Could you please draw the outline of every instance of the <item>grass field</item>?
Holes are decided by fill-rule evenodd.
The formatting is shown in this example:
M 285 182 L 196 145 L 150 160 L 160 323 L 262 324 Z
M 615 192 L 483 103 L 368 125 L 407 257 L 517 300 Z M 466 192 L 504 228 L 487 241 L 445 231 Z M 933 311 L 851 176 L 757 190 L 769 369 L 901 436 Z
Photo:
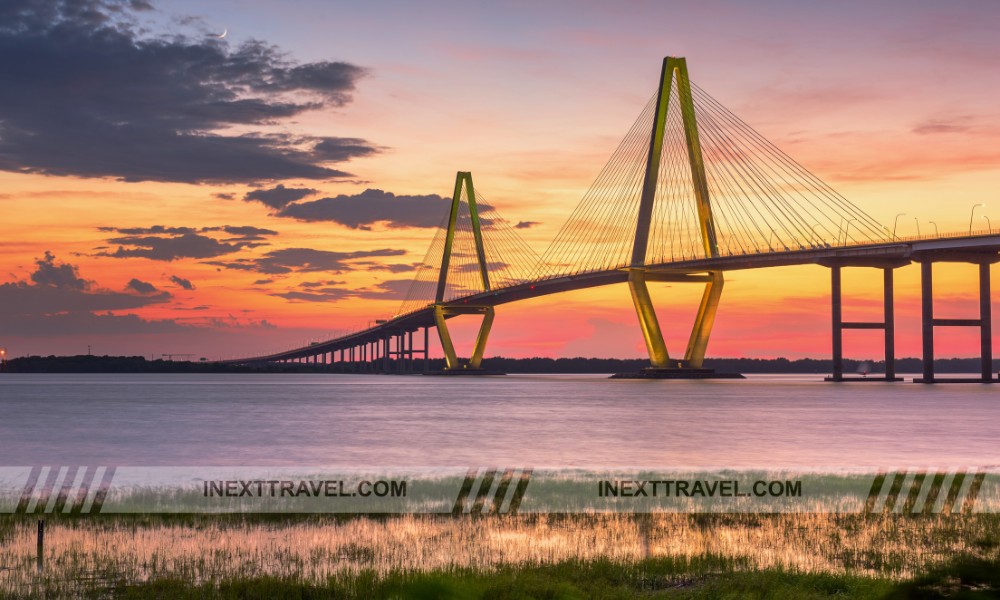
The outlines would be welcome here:
M 0 596 L 15 598 L 107 597 L 122 598 L 705 598 L 1000 598 L 1000 518 L 995 515 L 741 515 L 612 514 L 469 517 L 406 516 L 402 517 L 108 516 L 47 519 L 41 571 L 37 564 L 36 518 L 9 515 L 0 519 Z

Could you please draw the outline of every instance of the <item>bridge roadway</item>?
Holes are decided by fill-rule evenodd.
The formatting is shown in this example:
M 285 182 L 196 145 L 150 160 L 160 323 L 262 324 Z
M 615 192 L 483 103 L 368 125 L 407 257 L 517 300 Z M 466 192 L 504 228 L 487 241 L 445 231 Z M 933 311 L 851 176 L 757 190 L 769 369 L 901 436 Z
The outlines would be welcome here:
M 699 258 L 644 266 L 646 272 L 679 275 L 812 264 L 831 266 L 901 266 L 915 261 L 988 263 L 1000 260 L 1000 234 L 945 236 L 862 245 L 821 247 L 750 254 L 734 254 L 709 258 Z M 228 364 L 249 364 L 304 359 L 377 342 L 396 336 L 435 326 L 433 308 L 429 307 L 393 318 L 364 330 L 308 346 L 267 355 L 219 361 Z M 456 299 L 442 304 L 449 307 L 476 306 L 496 306 L 530 298 L 627 282 L 629 270 L 623 268 L 547 278 Z

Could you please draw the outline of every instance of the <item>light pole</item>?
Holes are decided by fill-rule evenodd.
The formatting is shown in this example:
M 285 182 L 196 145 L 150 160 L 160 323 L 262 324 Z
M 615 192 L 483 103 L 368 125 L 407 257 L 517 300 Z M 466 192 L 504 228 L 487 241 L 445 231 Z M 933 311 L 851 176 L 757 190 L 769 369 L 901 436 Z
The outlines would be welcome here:
M 985 207 L 985 203 L 978 203 L 974 205 L 973 206 L 971 210 L 970 215 L 969 233 L 971 236 L 972 229 L 972 225 L 975 209 L 975 208 L 980 207 Z
M 920 233 L 919 221 L 915 216 L 915 221 L 917 232 L 917 234 L 918 238 L 919 238 L 921 234 Z
M 904 216 L 907 214 L 905 213 L 898 213 L 895 218 L 894 223 L 894 225 L 892 233 L 892 239 L 896 241 L 896 230 L 898 222 L 899 217 Z
M 823 236 L 815 228 L 822 226 L 818 223 L 814 223 L 812 227 L 813 232 L 816 237 L 818 242 L 817 246 L 824 246 L 823 240 Z
M 934 225 L 935 233 L 935 237 L 939 237 L 938 226 L 935 221 L 929 221 L 930 224 Z
M 983 214 L 983 218 L 987 221 L 988 227 L 988 231 L 991 235 L 992 233 L 992 231 L 991 222 L 988 216 L 984 215 Z
M 849 227 L 851 222 L 859 220 L 856 218 L 852 218 L 847 221 L 845 226 L 844 235 L 844 246 L 848 245 L 850 240 L 849 235 Z

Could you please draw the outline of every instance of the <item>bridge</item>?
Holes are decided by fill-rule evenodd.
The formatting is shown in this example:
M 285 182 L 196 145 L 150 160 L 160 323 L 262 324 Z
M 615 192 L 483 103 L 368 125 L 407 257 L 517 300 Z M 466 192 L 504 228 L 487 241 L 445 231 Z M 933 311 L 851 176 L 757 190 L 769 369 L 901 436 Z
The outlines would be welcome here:
M 997 382 L 992 372 L 990 265 L 1000 260 L 1000 235 L 970 227 L 968 231 L 902 238 L 859 208 L 775 146 L 690 80 L 685 58 L 664 58 L 658 88 L 548 249 L 539 257 L 474 186 L 471 172 L 458 172 L 451 204 L 397 314 L 366 329 L 301 348 L 222 362 L 248 364 L 297 361 L 340 365 L 343 371 L 380 373 L 428 371 L 430 328 L 436 329 L 445 360 L 444 374 L 482 374 L 482 360 L 498 306 L 524 299 L 627 282 L 651 363 L 637 377 L 698 378 L 714 376 L 703 364 L 727 271 L 818 264 L 831 271 L 832 382 L 853 380 L 843 373 L 842 341 L 845 330 L 876 329 L 884 331 L 885 381 L 900 381 L 895 372 L 893 279 L 895 269 L 917 262 L 921 268 L 923 372 L 918 382 L 968 381 Z M 655 282 L 703 284 L 703 293 L 684 354 L 669 354 L 647 284 Z M 966 319 L 936 319 L 933 308 L 933 265 L 946 261 L 979 265 L 979 314 Z M 941 327 L 979 328 L 981 372 L 975 379 L 942 379 L 934 373 L 934 332 Z M 884 317 L 878 322 L 849 322 L 842 319 L 841 270 L 855 267 L 880 269 L 883 273 Z M 482 323 L 469 359 L 459 359 L 446 321 L 458 315 L 481 315 Z

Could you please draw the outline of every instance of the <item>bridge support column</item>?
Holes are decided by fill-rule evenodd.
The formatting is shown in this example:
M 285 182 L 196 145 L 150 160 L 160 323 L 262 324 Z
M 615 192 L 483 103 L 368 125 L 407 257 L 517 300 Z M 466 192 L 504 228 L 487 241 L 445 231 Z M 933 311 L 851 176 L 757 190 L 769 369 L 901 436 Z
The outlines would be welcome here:
M 990 263 L 979 263 L 979 271 L 980 317 L 981 323 L 980 327 L 981 349 L 981 375 L 984 381 L 993 379 L 992 368 L 993 357 L 992 352 L 992 327 Z
M 408 355 L 407 366 L 407 372 L 413 372 L 414 355 L 413 336 L 413 330 L 407 332 L 409 349 Z
M 724 280 L 722 272 L 712 272 L 705 274 L 665 273 L 649 272 L 642 268 L 629 268 L 629 288 L 649 355 L 651 368 L 656 369 L 701 369 L 703 364 L 710 335 L 721 296 Z M 694 282 L 705 282 L 705 288 L 693 326 L 683 360 L 679 361 L 670 358 L 647 285 L 647 281 Z
M 424 367 L 423 369 L 424 373 L 429 372 L 429 330 L 428 326 L 423 328 L 424 338 Z
M 894 320 L 894 269 L 886 267 L 883 271 L 883 288 L 884 334 L 885 380 L 890 381 L 897 381 L 895 370 L 895 350 L 894 337 L 895 333 Z
M 706 285 L 685 354 L 685 360 L 692 368 L 702 368 L 710 336 L 721 295 L 724 283 L 722 272 L 712 272 Z
M 629 277 L 628 282 L 633 302 L 650 359 L 650 365 L 654 368 L 669 368 L 673 366 L 670 362 L 670 358 L 662 335 L 655 309 L 646 284 L 645 269 L 629 269 Z
M 843 377 L 842 342 L 843 337 L 842 316 L 842 293 L 841 266 L 833 266 L 831 270 L 831 297 L 832 319 L 832 381 L 841 381 Z
M 480 370 L 487 342 L 495 315 L 495 309 L 491 306 L 466 306 L 458 307 L 434 305 L 434 317 L 446 363 L 445 371 Z M 482 314 L 483 318 L 471 357 L 467 364 L 461 364 L 458 357 L 446 322 L 447 318 L 464 314 Z
M 998 260 L 997 255 L 959 256 L 943 254 L 939 256 L 929 255 L 918 259 L 921 263 L 921 272 L 923 364 L 922 377 L 913 379 L 918 383 L 997 383 L 998 379 L 993 374 L 991 290 L 990 265 Z M 933 264 L 935 258 L 942 262 L 950 260 L 954 262 L 972 262 L 977 264 L 979 279 L 979 319 L 940 319 L 934 317 L 933 300 Z M 940 378 L 935 375 L 934 366 L 934 327 L 978 327 L 980 331 L 980 376 L 976 378 Z
M 903 381 L 895 375 L 894 314 L 894 269 L 907 264 L 906 260 L 888 261 L 884 260 L 866 261 L 855 260 L 850 262 L 823 261 L 819 263 L 831 268 L 831 310 L 832 340 L 832 375 L 824 380 L 833 382 L 854 381 Z M 883 322 L 844 322 L 842 311 L 842 269 L 847 266 L 880 268 L 883 272 Z M 843 333 L 845 329 L 879 329 L 884 331 L 885 377 L 844 377 L 843 360 Z

